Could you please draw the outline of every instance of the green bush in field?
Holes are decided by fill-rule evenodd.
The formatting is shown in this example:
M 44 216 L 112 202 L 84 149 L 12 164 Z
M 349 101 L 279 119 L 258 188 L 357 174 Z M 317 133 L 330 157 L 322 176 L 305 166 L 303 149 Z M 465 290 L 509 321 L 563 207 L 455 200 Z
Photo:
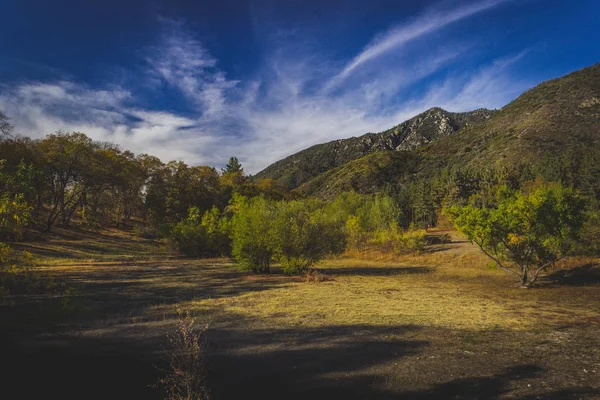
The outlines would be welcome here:
M 427 243 L 426 238 L 426 230 L 410 230 L 400 235 L 398 242 L 398 247 L 397 251 L 400 253 L 417 253 L 422 252 L 425 247 Z
M 340 195 L 324 208 L 339 220 L 343 220 L 347 237 L 348 249 L 361 251 L 365 246 L 374 247 L 383 252 L 399 254 L 416 253 L 422 251 L 426 244 L 425 231 L 412 229 L 406 232 L 401 229 L 399 223 L 402 218 L 402 211 L 395 200 L 386 194 L 368 195 L 360 195 L 352 192 Z
M 191 207 L 188 212 L 188 218 L 174 226 L 169 235 L 169 242 L 176 248 L 185 255 L 198 257 L 205 256 L 220 256 L 229 254 L 230 241 L 227 235 L 228 231 L 227 221 L 222 217 L 218 208 L 214 207 L 208 211 L 200 219 L 200 210 L 196 207 Z
M 237 261 L 241 270 L 249 270 L 258 273 L 263 273 L 270 272 L 270 265 L 273 254 L 273 229 L 272 225 L 274 220 L 276 211 L 275 202 L 268 200 L 261 196 L 249 199 L 242 196 L 235 196 L 231 206 L 236 210 L 231 221 L 230 232 L 232 240 L 232 254 Z
M 33 292 L 42 286 L 42 282 L 36 275 L 31 272 L 31 269 L 34 265 L 34 259 L 31 253 L 25 251 L 21 252 L 12 250 L 7 244 L 0 242 L 0 299 L 10 294 Z
M 398 254 L 402 254 L 419 253 L 424 249 L 427 243 L 425 230 L 411 230 L 403 232 L 397 227 L 391 227 L 384 230 L 379 230 L 373 233 L 370 243 L 383 251 Z
M 494 198 L 474 197 L 469 205 L 451 207 L 445 211 L 452 219 L 457 228 L 462 232 L 502 269 L 517 276 L 522 286 L 527 287 L 533 285 L 542 271 L 552 266 L 576 247 L 584 223 L 585 209 L 584 200 L 574 190 L 558 184 L 541 184 L 527 194 L 502 186 L 496 192 Z
M 346 243 L 346 236 L 343 228 L 325 212 L 320 202 L 308 200 L 281 202 L 277 204 L 273 228 L 273 254 L 281 264 L 285 273 L 304 273 L 312 266 L 331 254 L 339 254 L 344 251 Z
M 235 213 L 231 221 L 232 253 L 243 270 L 250 270 L 254 272 L 269 272 L 272 258 L 279 261 L 285 273 L 302 273 L 329 254 L 338 254 L 344 251 L 346 240 L 344 228 L 335 217 L 325 211 L 322 203 L 316 200 L 276 201 L 260 197 L 250 199 L 238 197 L 234 203 Z

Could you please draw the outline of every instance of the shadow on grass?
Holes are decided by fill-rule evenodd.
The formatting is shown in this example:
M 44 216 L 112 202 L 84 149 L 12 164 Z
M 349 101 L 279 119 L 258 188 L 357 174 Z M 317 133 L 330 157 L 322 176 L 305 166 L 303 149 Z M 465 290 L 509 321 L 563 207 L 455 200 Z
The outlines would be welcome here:
M 546 280 L 557 284 L 573 286 L 581 286 L 593 284 L 600 284 L 600 264 L 594 263 L 587 263 L 589 264 L 582 265 L 572 269 L 556 271 L 551 274 L 547 275 Z
M 13 244 L 14 249 L 29 251 L 37 257 L 82 259 L 106 256 L 130 255 L 150 255 L 155 253 L 165 254 L 159 248 L 159 242 L 154 240 L 137 238 L 133 239 L 125 232 L 116 230 L 112 232 L 94 231 L 75 227 L 70 229 L 58 228 L 50 232 L 28 232 L 26 241 Z
M 163 307 L 203 298 L 218 298 L 236 296 L 247 293 L 266 291 L 292 283 L 297 278 L 280 275 L 257 276 L 238 272 L 233 266 L 228 269 L 222 265 L 196 264 L 191 260 L 189 265 L 178 261 L 178 267 L 168 263 L 147 264 L 143 266 L 130 266 L 115 264 L 107 266 L 95 265 L 91 268 L 82 268 L 65 271 L 54 277 L 58 281 L 66 284 L 75 290 L 70 298 L 77 311 L 60 316 L 60 300 L 53 298 L 52 294 L 14 296 L 15 305 L 0 307 L 0 318 L 6 326 L 11 326 L 15 333 L 20 332 L 24 336 L 41 332 L 59 332 L 71 323 L 76 323 L 82 327 L 97 324 L 101 321 L 144 316 L 148 310 L 156 306 Z M 58 318 L 63 324 L 56 324 Z
M 464 378 L 436 384 L 422 391 L 410 391 L 405 387 L 391 389 L 389 383 L 394 371 L 392 365 L 401 361 L 412 363 L 431 344 L 426 340 L 418 339 L 425 328 L 412 325 L 377 326 L 369 325 L 326 325 L 318 327 L 297 327 L 282 329 L 248 329 L 245 316 L 230 313 L 220 316 L 229 323 L 208 330 L 208 369 L 210 386 L 215 399 L 417 399 L 494 399 L 505 397 L 524 400 L 543 399 L 570 399 L 599 393 L 589 388 L 574 388 L 522 397 L 512 391 L 512 385 L 520 380 L 539 377 L 544 371 L 537 365 L 517 365 L 490 376 Z M 3 391 L 18 394 L 10 398 L 113 399 L 161 399 L 164 395 L 158 390 L 150 387 L 162 374 L 167 362 L 160 351 L 165 342 L 164 333 L 148 327 L 142 337 L 123 334 L 119 327 L 127 328 L 127 322 L 118 322 L 116 327 L 103 335 L 76 336 L 65 332 L 73 328 L 74 320 L 67 325 L 58 324 L 63 320 L 45 312 L 45 301 L 17 305 L 13 308 L 0 308 L 3 329 L 0 333 L 0 346 L 4 364 L 10 367 L 9 372 L 3 375 Z M 77 321 L 83 325 L 95 323 L 152 304 L 170 304 L 201 296 L 227 296 L 252 291 L 268 290 L 290 282 L 287 278 L 270 276 L 247 278 L 234 270 L 224 271 L 222 266 L 202 266 L 202 274 L 194 274 L 194 269 L 150 267 L 124 270 L 98 268 L 85 273 L 84 293 L 94 305 L 94 310 Z M 71 279 L 75 280 L 80 272 L 74 271 Z M 435 377 L 422 377 L 431 382 Z M 22 319 L 20 327 L 15 319 Z
M 215 398 L 225 399 L 248 398 L 255 399 L 370 398 L 378 392 L 375 387 L 387 378 L 378 373 L 366 372 L 369 368 L 408 356 L 419 354 L 429 343 L 418 340 L 406 340 L 400 336 L 420 328 L 413 326 L 386 326 L 351 325 L 347 326 L 325 326 L 314 328 L 239 331 L 209 330 L 209 379 Z
M 313 400 L 346 399 L 405 399 L 414 400 L 437 399 L 493 399 L 506 398 L 526 400 L 541 399 L 570 399 L 599 394 L 600 390 L 586 387 L 563 388 L 553 392 L 541 392 L 527 388 L 523 395 L 523 385 L 516 382 L 528 379 L 542 378 L 545 371 L 541 366 L 530 364 L 514 365 L 490 376 L 481 376 L 458 379 L 436 384 L 426 389 L 417 391 L 406 391 L 401 388 L 391 388 L 389 384 L 394 372 L 390 365 L 406 357 L 419 356 L 430 343 L 420 340 L 406 340 L 403 336 L 412 336 L 411 332 L 422 328 L 414 326 L 384 326 L 352 325 L 260 331 L 239 331 L 209 330 L 209 381 L 215 399 L 309 399 Z M 423 379 L 432 380 L 424 375 Z
M 515 395 L 511 393 L 515 382 L 538 377 L 545 372 L 540 366 L 529 364 L 511 366 L 489 377 L 478 377 L 459 379 L 435 385 L 430 389 L 422 391 L 397 393 L 393 398 L 413 400 L 436 399 L 497 399 L 505 397 L 513 399 L 523 400 L 546 399 L 579 399 L 583 396 L 600 394 L 600 390 L 587 387 L 562 389 L 556 391 L 522 395 Z
M 3 374 L 2 390 L 4 395 L 11 394 L 5 398 L 24 399 L 159 399 L 165 398 L 157 389 L 150 387 L 160 377 L 160 371 L 156 368 L 165 364 L 161 356 L 153 352 L 161 345 L 146 342 L 141 345 L 133 341 L 101 339 L 88 339 L 72 337 L 58 337 L 51 340 L 41 340 L 27 345 L 15 343 L 3 351 L 3 363 L 7 368 Z

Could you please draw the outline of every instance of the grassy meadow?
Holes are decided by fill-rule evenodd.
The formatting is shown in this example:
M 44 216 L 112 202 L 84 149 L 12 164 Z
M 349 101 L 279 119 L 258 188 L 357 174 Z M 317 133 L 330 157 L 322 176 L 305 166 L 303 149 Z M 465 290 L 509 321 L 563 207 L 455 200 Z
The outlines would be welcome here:
M 167 371 L 167 336 L 183 312 L 189 311 L 202 325 L 209 324 L 205 336 L 209 388 L 214 399 L 259 398 L 395 398 L 406 399 L 441 398 L 475 399 L 600 398 L 600 285 L 596 274 L 598 260 L 570 258 L 533 289 L 517 289 L 514 277 L 488 267 L 488 260 L 454 231 L 451 243 L 428 246 L 420 255 L 389 257 L 375 254 L 349 255 L 324 261 L 317 267 L 319 279 L 282 275 L 276 265 L 271 274 L 259 275 L 238 271 L 229 259 L 191 259 L 171 254 L 160 242 L 138 238 L 118 230 L 72 231 L 58 229 L 52 234 L 14 246 L 35 255 L 39 278 L 69 287 L 63 295 L 18 294 L 0 308 L 3 323 L 2 352 L 13 368 L 3 376 L 5 394 L 18 390 L 20 397 L 158 399 L 165 397 L 155 383 Z M 448 233 L 431 231 L 430 236 Z

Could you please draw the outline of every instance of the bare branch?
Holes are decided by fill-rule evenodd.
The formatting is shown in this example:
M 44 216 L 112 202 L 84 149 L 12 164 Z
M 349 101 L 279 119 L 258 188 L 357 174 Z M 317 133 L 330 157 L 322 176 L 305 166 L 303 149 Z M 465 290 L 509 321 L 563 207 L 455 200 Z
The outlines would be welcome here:
M 508 268 L 504 267 L 500 260 L 497 258 L 493 256 L 487 251 L 484 248 L 480 243 L 475 240 L 474 241 L 482 251 L 482 252 L 495 262 L 502 269 L 508 272 L 520 277 L 520 275 L 516 272 Z

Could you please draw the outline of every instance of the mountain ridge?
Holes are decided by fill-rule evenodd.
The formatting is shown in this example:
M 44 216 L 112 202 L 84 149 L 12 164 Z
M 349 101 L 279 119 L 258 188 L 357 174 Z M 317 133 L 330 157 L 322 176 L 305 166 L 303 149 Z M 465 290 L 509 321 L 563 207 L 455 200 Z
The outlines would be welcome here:
M 476 124 L 486 120 L 497 111 L 479 108 L 468 112 L 449 112 L 438 107 L 434 107 L 387 130 L 377 133 L 367 133 L 361 136 L 335 140 L 315 145 L 287 157 L 270 165 L 255 175 L 257 179 L 271 178 L 279 182 L 289 189 L 293 189 L 329 170 L 372 153 L 385 150 L 404 151 L 412 150 L 445 136 L 449 136 L 462 128 Z

